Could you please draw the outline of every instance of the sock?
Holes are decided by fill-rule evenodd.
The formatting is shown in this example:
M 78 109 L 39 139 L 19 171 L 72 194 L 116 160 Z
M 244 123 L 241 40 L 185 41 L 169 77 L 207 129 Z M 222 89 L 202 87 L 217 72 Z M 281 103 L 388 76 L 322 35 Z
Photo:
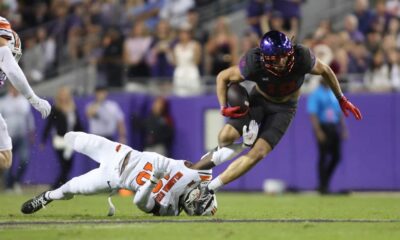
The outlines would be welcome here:
M 233 144 L 228 146 L 220 148 L 219 148 L 215 151 L 214 151 L 212 156 L 211 161 L 217 166 L 235 157 L 239 154 L 245 149 L 242 145 L 243 144 Z
M 68 181 L 67 183 L 58 188 L 54 190 L 48 191 L 45 194 L 45 198 L 49 200 L 68 200 L 70 199 L 75 195 L 71 194 L 66 194 L 67 190 L 69 187 Z
M 221 180 L 219 176 L 218 177 L 212 180 L 208 186 L 209 191 L 213 194 L 213 193 L 217 192 L 220 188 L 224 186 L 224 184 Z

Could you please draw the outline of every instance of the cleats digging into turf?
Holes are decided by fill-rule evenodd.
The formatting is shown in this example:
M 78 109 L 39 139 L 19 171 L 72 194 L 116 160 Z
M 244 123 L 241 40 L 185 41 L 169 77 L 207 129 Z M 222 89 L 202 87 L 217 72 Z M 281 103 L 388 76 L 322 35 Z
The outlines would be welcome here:
M 31 214 L 43 208 L 53 200 L 46 199 L 45 194 L 48 191 L 45 191 L 39 195 L 29 200 L 23 204 L 21 208 L 21 212 L 25 214 Z

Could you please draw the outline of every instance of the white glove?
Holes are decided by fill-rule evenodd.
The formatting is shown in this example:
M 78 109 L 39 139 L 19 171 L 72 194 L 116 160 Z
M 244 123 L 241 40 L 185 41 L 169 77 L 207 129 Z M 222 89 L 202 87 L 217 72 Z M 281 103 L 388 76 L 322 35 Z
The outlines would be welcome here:
M 51 109 L 51 106 L 47 100 L 42 99 L 35 95 L 34 95 L 29 98 L 28 99 L 28 100 L 33 107 L 38 111 L 40 112 L 43 119 L 47 117 L 50 113 Z
M 153 174 L 152 178 L 150 180 L 154 182 L 158 182 L 158 180 L 162 178 L 168 174 L 168 171 L 169 161 L 167 158 L 163 157 L 162 158 L 158 158 L 155 162 L 153 166 L 154 167 Z
M 243 143 L 244 145 L 249 147 L 252 146 L 257 138 L 259 129 L 259 127 L 256 121 L 255 120 L 251 120 L 248 129 L 246 125 L 243 126 L 243 135 L 242 133 L 243 139 Z

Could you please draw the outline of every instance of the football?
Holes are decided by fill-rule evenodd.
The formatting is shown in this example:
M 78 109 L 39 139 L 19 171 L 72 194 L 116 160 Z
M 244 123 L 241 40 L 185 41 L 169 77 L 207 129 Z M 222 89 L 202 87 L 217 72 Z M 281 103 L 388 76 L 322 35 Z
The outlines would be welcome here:
M 244 87 L 237 83 L 233 83 L 228 86 L 227 93 L 227 103 L 229 107 L 234 107 L 239 106 L 240 108 L 240 113 L 247 111 L 249 107 L 249 96 L 246 89 Z

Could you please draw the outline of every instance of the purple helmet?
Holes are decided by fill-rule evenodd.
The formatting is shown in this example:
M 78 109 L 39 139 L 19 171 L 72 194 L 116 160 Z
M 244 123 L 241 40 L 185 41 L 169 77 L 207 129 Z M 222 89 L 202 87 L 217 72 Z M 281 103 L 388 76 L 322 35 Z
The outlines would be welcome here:
M 266 69 L 274 75 L 281 76 L 291 71 L 294 64 L 294 49 L 292 44 L 288 37 L 284 33 L 277 31 L 270 31 L 265 33 L 261 40 L 260 45 L 261 53 Z

